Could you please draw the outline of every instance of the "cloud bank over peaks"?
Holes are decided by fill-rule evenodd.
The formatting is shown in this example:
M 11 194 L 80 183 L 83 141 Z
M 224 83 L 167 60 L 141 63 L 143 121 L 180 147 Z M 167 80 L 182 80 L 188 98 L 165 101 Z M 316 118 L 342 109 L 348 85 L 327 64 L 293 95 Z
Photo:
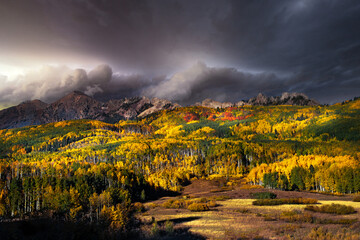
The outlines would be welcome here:
M 66 66 L 43 66 L 40 70 L 27 72 L 26 74 L 17 77 L 12 81 L 6 80 L 6 77 L 1 77 L 0 80 L 3 86 L 0 91 L 0 102 L 5 107 L 17 104 L 27 100 L 39 99 L 48 103 L 52 102 L 75 90 L 83 91 L 86 94 L 104 101 L 111 99 L 138 96 L 142 96 L 162 98 L 177 102 L 184 105 L 192 104 L 207 98 L 212 98 L 219 101 L 237 101 L 245 98 L 249 98 L 257 94 L 259 89 L 266 93 L 279 92 L 283 89 L 284 81 L 280 81 L 278 77 L 272 73 L 262 73 L 256 74 L 239 71 L 234 68 L 216 68 L 210 67 L 202 62 L 198 62 L 186 70 L 180 71 L 168 77 L 161 76 L 150 78 L 140 74 L 134 74 L 126 75 L 113 72 L 111 67 L 107 65 L 100 65 L 89 71 L 82 69 L 72 69 Z
M 83 69 L 72 69 L 66 66 L 44 66 L 40 69 L 35 71 L 30 71 L 22 75 L 17 76 L 14 80 L 9 80 L 5 77 L 0 78 L 2 87 L 0 90 L 0 107 L 8 107 L 28 100 L 39 99 L 45 102 L 52 102 L 62 97 L 68 93 L 75 90 L 83 91 L 89 95 L 93 95 L 97 92 L 101 92 L 102 90 L 100 86 L 109 82 L 112 77 L 112 69 L 107 65 L 101 65 L 88 72 Z
M 179 72 L 157 84 L 144 89 L 143 94 L 147 96 L 163 98 L 178 102 L 187 105 L 207 98 L 211 98 L 218 101 L 238 101 L 242 99 L 248 98 L 258 94 L 259 90 L 270 94 L 275 93 L 280 93 L 284 88 L 284 80 L 273 73 L 252 73 L 240 71 L 234 68 L 216 68 L 207 66 L 204 62 L 199 62 L 185 71 Z
M 50 103 L 73 91 L 77 90 L 103 101 L 139 96 L 154 97 L 165 99 L 184 105 L 190 105 L 208 98 L 222 102 L 226 101 L 235 102 L 248 99 L 255 96 L 260 92 L 270 96 L 278 96 L 285 92 L 302 92 L 323 103 L 327 103 L 333 92 L 344 96 L 349 95 L 347 91 L 340 92 L 341 88 L 331 87 L 332 82 L 324 81 L 320 84 L 315 84 L 317 81 L 316 77 L 301 73 L 297 74 L 286 74 L 282 73 L 245 71 L 229 67 L 211 67 L 202 62 L 198 62 L 191 67 L 169 76 L 164 75 L 152 78 L 142 74 L 126 74 L 114 73 L 111 67 L 107 65 L 100 65 L 89 71 L 82 69 L 75 69 L 65 66 L 44 66 L 40 70 L 28 72 L 12 81 L 7 80 L 6 76 L 0 76 L 0 82 L 2 86 L 0 90 L 0 108 L 8 107 L 27 100 L 39 99 L 45 102 Z

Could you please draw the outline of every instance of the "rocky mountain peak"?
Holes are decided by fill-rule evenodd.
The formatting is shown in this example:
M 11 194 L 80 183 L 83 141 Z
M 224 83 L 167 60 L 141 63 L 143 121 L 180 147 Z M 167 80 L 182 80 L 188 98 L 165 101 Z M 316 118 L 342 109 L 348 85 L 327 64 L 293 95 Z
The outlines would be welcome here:
M 177 107 L 181 107 L 180 105 L 164 99 L 143 97 L 136 97 L 110 100 L 106 102 L 99 101 L 79 91 L 75 91 L 68 94 L 62 98 L 50 104 L 47 104 L 39 100 L 28 101 L 7 109 L 0 111 L 0 129 L 7 128 L 13 128 L 31 125 L 41 124 L 65 120 L 78 119 L 94 119 L 112 123 L 117 122 L 123 119 L 132 119 L 141 118 L 158 111 L 165 109 L 173 109 Z M 254 105 L 311 105 L 309 106 L 318 105 L 316 101 L 309 99 L 304 93 L 289 93 L 285 92 L 281 96 L 273 97 L 268 97 L 261 93 L 247 101 L 240 101 L 236 103 L 226 102 L 221 102 L 210 99 L 206 99 L 200 103 L 194 105 L 201 106 L 212 108 L 224 108 L 233 106 Z
M 153 113 L 159 111 L 163 109 L 173 109 L 178 107 L 182 107 L 180 105 L 176 103 L 172 103 L 171 101 L 165 99 L 153 98 L 150 101 L 150 103 L 151 107 L 142 112 L 138 115 L 139 118 L 144 117 Z
M 194 105 L 201 106 L 213 108 L 224 108 L 232 106 L 256 105 L 262 106 L 275 105 L 300 105 L 304 106 L 306 105 L 310 106 L 319 105 L 317 101 L 311 99 L 303 93 L 291 93 L 285 92 L 280 96 L 272 97 L 268 97 L 264 94 L 260 93 L 255 97 L 248 100 L 242 100 L 236 103 L 226 102 L 220 102 L 209 99 L 206 99 L 200 103 L 199 102 Z
M 80 119 L 87 118 L 90 116 L 95 116 L 99 114 L 103 103 L 98 101 L 91 97 L 83 93 L 78 91 L 74 91 L 65 96 L 57 101 L 49 105 L 43 112 L 42 116 L 45 122 L 53 122 L 71 119 Z
M 28 101 L 7 109 L 0 111 L 0 129 L 21 127 L 29 125 L 34 125 L 73 119 L 94 119 L 112 123 L 114 123 L 124 119 L 134 119 L 140 117 L 144 117 L 154 112 L 164 109 L 172 109 L 181 106 L 167 100 L 155 98 L 151 99 L 144 97 L 136 97 L 121 99 L 110 100 L 107 102 L 101 102 L 79 91 L 74 91 L 54 102 L 50 104 L 47 104 L 38 100 Z
M 251 98 L 248 102 L 250 105 L 269 105 L 270 99 L 271 98 L 269 98 L 263 94 L 261 93 L 259 93 L 255 98 Z
M 224 108 L 233 106 L 234 104 L 230 102 L 221 102 L 217 101 L 207 98 L 200 103 L 200 102 L 195 103 L 195 106 L 200 106 L 212 108 Z
M 36 124 L 40 124 L 41 122 L 40 120 L 42 112 L 48 107 L 48 104 L 36 99 L 37 100 L 27 101 L 15 106 L 0 111 L 0 129 L 5 128 L 13 128 L 13 126 L 20 127 Z
M 78 91 L 74 91 L 66 95 L 60 99 L 55 102 L 56 103 L 72 102 L 72 101 L 76 102 L 88 100 L 96 101 L 95 99 L 89 96 L 82 92 Z
M 303 93 L 292 93 L 284 92 L 279 99 L 280 104 L 289 105 L 307 105 L 311 106 L 318 105 L 320 104 L 316 101 L 311 99 L 306 95 Z
M 17 106 L 19 107 L 30 108 L 43 109 L 47 107 L 48 105 L 47 103 L 43 102 L 40 100 L 38 99 L 34 99 L 36 100 L 26 101 Z

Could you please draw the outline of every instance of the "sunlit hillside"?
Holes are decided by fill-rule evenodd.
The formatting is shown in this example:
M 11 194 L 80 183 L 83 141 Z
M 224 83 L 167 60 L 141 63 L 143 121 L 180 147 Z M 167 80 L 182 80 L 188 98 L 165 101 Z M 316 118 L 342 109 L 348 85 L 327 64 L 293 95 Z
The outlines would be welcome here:
M 166 192 L 178 192 L 193 179 L 223 177 L 228 180 L 232 178 L 245 178 L 248 183 L 284 190 L 309 190 L 335 193 L 351 193 L 360 192 L 360 99 L 329 106 L 248 106 L 217 109 L 198 107 L 187 107 L 161 111 L 137 121 L 122 121 L 112 124 L 89 120 L 74 120 L 0 131 L 0 190 L 0 215 L 5 218 L 49 212 L 56 216 L 74 220 L 86 220 L 92 222 L 107 222 L 110 228 L 124 229 L 129 225 L 133 208 L 132 203 L 156 198 Z

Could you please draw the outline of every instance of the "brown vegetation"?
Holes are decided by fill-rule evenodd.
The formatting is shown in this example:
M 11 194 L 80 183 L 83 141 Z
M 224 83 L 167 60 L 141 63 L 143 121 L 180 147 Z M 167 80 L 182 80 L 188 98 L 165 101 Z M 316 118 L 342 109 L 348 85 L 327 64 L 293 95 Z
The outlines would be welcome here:
M 326 204 L 321 206 L 317 206 L 309 205 L 311 206 L 306 206 L 305 210 L 316 212 L 327 213 L 337 214 L 341 215 L 354 213 L 356 212 L 354 208 L 352 206 L 348 206 L 339 204 L 332 204 L 330 205 Z
M 222 192 L 222 196 L 211 192 L 216 187 L 220 188 L 218 184 L 207 180 L 195 180 L 189 185 L 185 187 L 183 196 L 161 199 L 145 205 L 148 207 L 151 205 L 156 208 L 148 210 L 146 215 L 141 218 L 150 221 L 152 216 L 160 223 L 168 220 L 174 223 L 174 229 L 181 227 L 190 228 L 191 232 L 197 233 L 210 239 L 267 239 L 270 237 L 274 239 L 286 239 L 291 236 L 295 239 L 316 239 L 311 231 L 318 232 L 323 231 L 328 239 L 336 239 L 335 237 L 343 235 L 340 229 L 345 225 L 349 226 L 349 232 L 346 236 L 351 236 L 357 240 L 356 226 L 360 214 L 355 214 L 353 218 L 341 218 L 335 215 L 330 217 L 327 213 L 316 212 L 312 213 L 303 210 L 307 206 L 303 204 L 273 205 L 268 205 L 260 206 L 252 205 L 252 193 L 261 192 L 269 192 L 269 190 L 263 189 L 243 189 L 243 185 L 234 186 L 234 190 Z M 352 198 L 349 194 L 343 197 L 306 192 L 299 192 L 270 190 L 287 201 L 300 202 L 312 201 L 311 203 L 323 204 L 332 203 L 348 203 L 356 209 L 360 208 L 359 204 L 355 202 L 351 202 Z M 199 212 L 194 212 L 190 211 L 185 207 L 176 209 L 172 208 L 163 208 L 162 204 L 177 201 L 188 203 L 202 202 L 207 204 L 211 211 Z M 214 207 L 210 207 L 211 200 L 215 200 L 218 204 Z M 322 226 L 322 230 L 317 229 Z M 301 196 L 304 196 L 300 201 Z
M 188 210 L 193 211 L 207 211 L 209 210 L 209 206 L 205 203 L 194 203 L 190 204 L 187 208 Z

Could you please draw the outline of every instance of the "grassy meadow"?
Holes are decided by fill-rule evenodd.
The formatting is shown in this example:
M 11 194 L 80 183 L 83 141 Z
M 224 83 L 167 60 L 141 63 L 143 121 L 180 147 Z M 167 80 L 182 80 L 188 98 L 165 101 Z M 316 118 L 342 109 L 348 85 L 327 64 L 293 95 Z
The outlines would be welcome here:
M 304 194 L 318 200 L 316 206 L 339 204 L 353 207 L 357 213 L 341 215 L 322 213 L 316 213 L 305 210 L 307 204 L 287 204 L 271 206 L 256 206 L 252 203 L 257 199 L 243 198 L 233 198 L 235 192 L 243 192 L 247 191 L 255 192 L 259 190 L 243 190 L 244 186 L 236 186 L 231 190 L 218 193 L 223 195 L 214 195 L 214 185 L 208 180 L 208 189 L 204 189 L 204 184 L 198 184 L 204 180 L 198 180 L 191 185 L 202 185 L 201 194 L 196 196 L 184 195 L 173 197 L 167 197 L 145 204 L 146 211 L 137 215 L 145 224 L 153 224 L 154 220 L 160 225 L 167 221 L 174 222 L 174 228 L 189 228 L 190 232 L 203 236 L 207 239 L 322 239 L 342 239 L 345 229 L 348 235 L 348 239 L 360 239 L 360 220 L 360 202 L 353 202 L 350 195 L 345 196 L 323 195 L 312 193 L 306 193 L 298 192 L 298 195 Z M 210 207 L 209 211 L 194 212 L 183 208 L 165 208 L 163 204 L 172 199 L 184 199 L 196 201 L 204 201 L 204 197 L 209 200 L 218 199 L 215 207 Z M 282 197 L 294 198 L 292 192 L 279 191 L 269 190 L 276 193 L 281 192 Z M 269 191 L 266 189 L 259 189 L 262 191 Z

